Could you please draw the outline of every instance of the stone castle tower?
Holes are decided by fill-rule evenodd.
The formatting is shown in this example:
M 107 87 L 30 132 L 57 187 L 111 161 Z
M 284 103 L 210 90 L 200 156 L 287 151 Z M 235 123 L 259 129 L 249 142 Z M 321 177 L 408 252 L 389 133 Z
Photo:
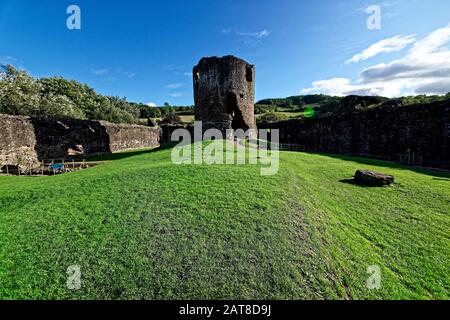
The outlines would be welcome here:
M 254 90 L 255 70 L 254 66 L 241 59 L 231 56 L 215 57 L 202 58 L 198 64 L 193 70 L 195 109 L 195 115 L 196 121 L 202 121 L 204 130 L 211 128 L 216 128 L 220 130 L 225 134 L 226 129 L 242 129 L 245 131 L 249 129 L 256 129 L 256 121 L 254 113 Z

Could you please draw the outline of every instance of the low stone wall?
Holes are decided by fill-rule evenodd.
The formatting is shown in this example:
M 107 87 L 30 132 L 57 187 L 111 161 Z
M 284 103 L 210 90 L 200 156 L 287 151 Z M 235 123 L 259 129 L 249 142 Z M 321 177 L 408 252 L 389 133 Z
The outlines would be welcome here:
M 29 118 L 3 115 L 0 115 L 0 168 L 4 165 L 11 165 L 30 164 L 34 166 L 38 163 L 38 156 L 35 147 L 37 143 L 33 126 Z
M 160 144 L 163 145 L 171 144 L 172 142 L 171 140 L 173 132 L 179 129 L 184 129 L 188 130 L 191 136 L 192 142 L 194 138 L 194 129 L 193 125 L 180 125 L 182 124 L 176 125 L 168 125 L 166 124 L 161 126 L 161 131 Z M 175 141 L 176 144 L 179 141 Z
M 41 160 L 74 158 L 97 154 L 105 154 L 122 150 L 149 147 L 159 147 L 160 129 L 136 125 L 116 124 L 103 121 L 91 121 L 71 119 L 61 120 L 53 120 L 16 116 L 0 115 L 0 165 L 27 165 L 37 166 Z
M 132 149 L 152 147 L 158 147 L 161 133 L 161 129 L 154 127 L 152 128 L 138 125 L 120 124 L 115 124 L 103 121 L 99 122 L 106 130 L 106 132 L 109 137 L 109 148 L 111 152 L 115 152 L 123 150 Z
M 295 144 L 305 151 L 368 156 L 377 156 L 396 161 L 400 161 L 400 155 L 414 154 L 415 165 L 421 164 L 418 160 L 422 158 L 422 166 L 450 169 L 450 106 L 448 102 L 438 102 L 433 104 L 398 107 L 389 107 L 361 112 L 338 114 L 326 117 L 298 120 L 293 120 L 270 124 L 266 123 L 257 124 L 259 128 L 278 128 L 280 132 L 280 143 Z

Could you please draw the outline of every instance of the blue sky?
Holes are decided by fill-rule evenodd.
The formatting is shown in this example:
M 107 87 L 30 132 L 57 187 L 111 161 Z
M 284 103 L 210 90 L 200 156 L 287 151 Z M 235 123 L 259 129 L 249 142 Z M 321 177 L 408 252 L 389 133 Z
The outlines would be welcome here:
M 371 1 L 349 0 L 345 1 L 329 0 L 302 1 L 298 0 L 237 0 L 160 1 L 48 0 L 34 1 L 0 0 L 0 62 L 9 63 L 25 69 L 36 77 L 61 76 L 88 84 L 103 94 L 125 96 L 131 101 L 161 104 L 167 101 L 174 105 L 193 105 L 191 70 L 201 57 L 234 54 L 256 65 L 256 99 L 320 92 L 340 95 L 350 93 L 395 95 L 444 92 L 448 84 L 450 92 L 450 56 L 448 51 L 450 35 L 450 0 L 393 0 Z M 67 8 L 71 3 L 81 7 L 81 30 L 68 30 L 66 26 Z M 366 22 L 370 15 L 365 10 L 371 5 L 378 5 L 381 10 L 381 29 L 369 30 Z

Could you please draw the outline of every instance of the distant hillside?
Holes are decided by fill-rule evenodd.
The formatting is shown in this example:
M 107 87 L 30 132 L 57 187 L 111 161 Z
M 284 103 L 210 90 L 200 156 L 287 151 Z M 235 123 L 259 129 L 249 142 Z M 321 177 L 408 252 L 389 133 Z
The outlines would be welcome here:
M 339 97 L 330 96 L 326 95 L 319 94 L 317 95 L 307 95 L 293 96 L 285 98 L 271 98 L 262 100 L 257 102 L 256 104 L 263 105 L 274 105 L 284 107 L 288 106 L 293 105 L 301 106 L 307 104 L 316 104 L 335 103 L 339 103 L 341 98 Z
M 282 119 L 286 114 L 290 118 L 303 117 L 306 110 L 313 110 L 315 116 L 319 116 L 328 115 L 333 113 L 350 112 L 358 110 L 363 111 L 368 109 L 386 106 L 404 106 L 418 104 L 424 104 L 437 101 L 450 100 L 450 93 L 445 96 L 428 96 L 424 95 L 414 96 L 409 96 L 397 98 L 389 98 L 377 96 L 360 96 L 352 95 L 344 97 L 331 96 L 319 94 L 315 95 L 305 95 L 293 96 L 285 98 L 271 98 L 258 101 L 255 105 L 255 113 L 261 118 L 265 115 L 269 114 L 272 116 L 277 114 Z

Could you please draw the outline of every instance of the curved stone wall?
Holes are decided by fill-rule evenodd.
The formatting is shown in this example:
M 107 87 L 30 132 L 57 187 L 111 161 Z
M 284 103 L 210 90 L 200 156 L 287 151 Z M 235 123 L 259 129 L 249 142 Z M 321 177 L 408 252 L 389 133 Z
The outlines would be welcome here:
M 120 124 L 115 124 L 104 121 L 92 121 L 71 119 L 59 120 L 42 119 L 18 116 L 0 115 L 0 165 L 27 165 L 38 166 L 41 160 L 60 159 L 69 159 L 98 154 L 105 154 L 122 150 L 151 147 L 159 147 L 160 129 L 136 125 Z

